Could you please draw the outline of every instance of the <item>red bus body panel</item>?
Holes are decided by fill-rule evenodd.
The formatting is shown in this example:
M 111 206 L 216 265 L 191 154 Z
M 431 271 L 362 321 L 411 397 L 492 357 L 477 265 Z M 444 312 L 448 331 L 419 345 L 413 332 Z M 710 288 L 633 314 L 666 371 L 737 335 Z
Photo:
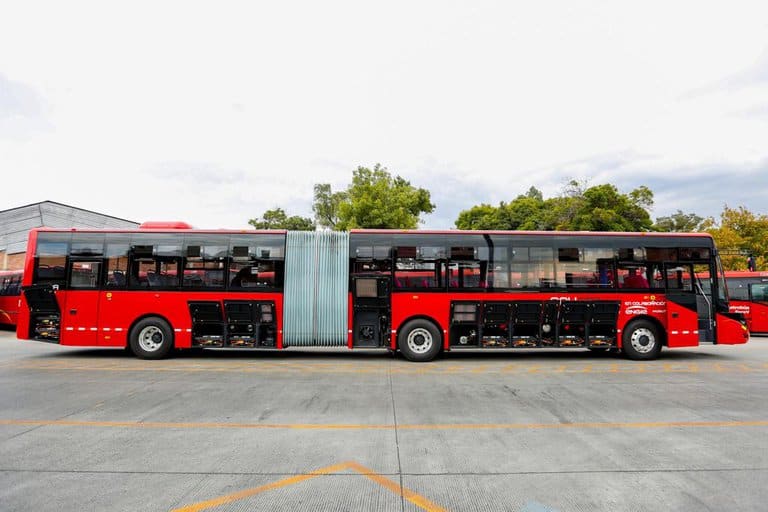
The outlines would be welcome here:
M 20 296 L 0 296 L 0 324 L 16 327 L 20 305 Z
M 69 290 L 56 293 L 61 313 L 60 338 L 60 344 L 65 345 L 88 346 L 99 346 L 99 321 L 104 319 L 99 317 L 99 299 L 100 292 L 95 290 Z
M 676 347 L 686 347 L 695 346 L 699 345 L 698 317 L 697 313 L 683 306 L 671 302 L 667 302 L 667 321 L 666 325 L 667 337 L 667 346 L 671 348 Z
M 11 270 L 9 271 L 0 271 L 0 325 L 15 327 L 17 323 L 20 306 L 20 293 L 23 275 L 21 270 Z
M 667 303 L 663 295 L 636 293 L 600 293 L 578 294 L 561 292 L 553 293 L 530 292 L 526 293 L 458 293 L 454 294 L 438 293 L 421 293 L 400 292 L 392 294 L 392 331 L 391 348 L 397 348 L 396 332 L 410 319 L 419 318 L 429 318 L 437 322 L 442 335 L 444 349 L 450 350 L 450 341 L 447 336 L 450 323 L 450 302 L 455 301 L 474 301 L 481 302 L 498 301 L 502 302 L 517 301 L 610 301 L 621 303 L 617 323 L 619 348 L 621 344 L 621 333 L 624 326 L 631 320 L 642 317 L 653 319 L 663 327 L 667 329 Z M 670 346 L 676 347 L 698 345 L 698 332 L 678 333 Z M 681 324 L 687 321 L 687 325 L 696 325 L 697 321 L 696 313 L 689 310 L 684 310 L 692 316 L 686 315 L 680 320 Z
M 717 328 L 717 336 L 718 344 L 730 345 L 747 343 L 749 339 L 750 333 L 747 327 L 741 323 L 731 318 L 729 318 L 721 314 L 717 314 L 716 316 Z
M 174 331 L 174 346 L 179 349 L 192 347 L 191 332 L 192 324 L 188 301 L 256 300 L 263 301 L 274 301 L 277 326 L 277 348 L 282 348 L 282 321 L 283 301 L 280 293 L 195 292 L 194 296 L 180 291 L 74 291 L 57 291 L 56 296 L 61 312 L 60 345 L 119 347 L 127 346 L 130 329 L 140 319 L 149 316 L 158 316 L 166 320 Z M 28 339 L 29 324 L 20 322 L 17 328 L 18 338 Z M 27 314 L 21 318 L 30 318 Z
M 513 294 L 507 293 L 460 293 L 455 294 L 435 293 L 413 293 L 399 292 L 392 294 L 392 328 L 391 349 L 398 348 L 396 334 L 406 321 L 416 318 L 429 318 L 437 322 L 443 338 L 443 346 L 446 351 L 451 349 L 448 337 L 450 306 L 451 301 L 475 301 L 479 302 L 502 301 L 612 301 L 621 303 L 617 323 L 618 338 L 616 343 L 621 347 L 621 333 L 628 322 L 637 318 L 648 318 L 658 323 L 667 334 L 666 345 L 670 348 L 699 346 L 698 317 L 696 312 L 685 307 L 669 301 L 661 294 L 639 293 L 598 293 L 580 294 L 558 293 L 542 293 L 538 292 Z M 717 315 L 717 334 L 718 344 L 739 344 L 748 342 L 748 334 L 740 322 L 722 315 Z
M 768 334 L 768 304 L 739 300 L 730 300 L 729 307 L 730 312 L 744 315 L 748 328 L 751 333 L 762 334 Z
M 730 312 L 744 315 L 748 328 L 751 333 L 768 334 L 768 303 L 762 301 L 746 300 L 742 298 L 735 298 L 731 297 L 729 301 L 729 306 Z M 737 279 L 748 286 L 758 283 L 764 283 L 768 282 L 768 272 L 764 271 L 725 271 L 725 278 L 730 291 L 734 285 L 733 281 Z

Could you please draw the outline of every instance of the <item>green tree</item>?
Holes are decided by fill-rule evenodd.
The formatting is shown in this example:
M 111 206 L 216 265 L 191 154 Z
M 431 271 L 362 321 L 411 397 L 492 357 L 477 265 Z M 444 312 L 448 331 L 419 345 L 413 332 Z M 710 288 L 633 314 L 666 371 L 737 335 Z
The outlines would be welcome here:
M 302 231 L 307 230 L 315 230 L 315 223 L 309 218 L 297 216 L 292 216 L 288 217 L 285 211 L 281 208 L 275 208 L 270 210 L 265 211 L 261 217 L 256 219 L 251 219 L 247 222 L 256 229 L 281 229 Z
M 339 221 L 339 207 L 341 203 L 347 200 L 347 192 L 332 192 L 330 184 L 314 184 L 314 199 L 312 208 L 315 215 L 315 220 L 318 225 L 325 228 L 334 229 Z
M 756 214 L 742 207 L 730 208 L 726 205 L 720 217 L 719 223 L 710 218 L 703 222 L 702 229 L 710 233 L 713 237 L 720 252 L 723 265 L 726 270 L 747 270 L 747 257 L 750 253 L 755 257 L 758 269 L 766 269 L 768 265 L 768 216 L 763 214 Z
M 509 219 L 505 211 L 507 206 L 503 202 L 497 207 L 485 203 L 473 207 L 468 210 L 461 211 L 458 218 L 455 222 L 456 228 L 464 230 L 507 230 L 511 229 Z
M 628 231 L 649 231 L 653 225 L 648 210 L 653 204 L 653 192 L 645 186 L 638 187 L 627 194 L 621 194 L 614 185 L 606 184 L 589 187 L 583 182 L 572 180 L 566 184 L 560 196 L 547 199 L 534 187 L 508 204 L 503 202 L 497 207 L 483 204 L 461 212 L 456 222 L 457 227 L 461 229 L 551 230 Z
M 516 198 L 511 203 L 504 205 L 506 212 L 506 216 L 509 221 L 509 229 L 516 230 L 541 230 L 545 229 L 543 218 L 545 204 L 542 193 L 534 187 L 531 187 L 526 194 L 520 195 Z
M 646 187 L 640 187 L 627 194 L 621 194 L 615 186 L 610 184 L 604 184 L 587 188 L 582 195 L 578 211 L 568 229 L 577 230 L 606 231 L 650 231 L 652 227 L 652 221 L 649 213 L 646 208 L 652 207 L 653 201 L 653 193 Z
M 700 231 L 705 219 L 693 213 L 685 213 L 678 209 L 675 213 L 669 216 L 657 218 L 653 228 L 655 231 L 666 232 L 695 232 Z
M 420 221 L 420 213 L 431 213 L 436 206 L 431 202 L 429 191 L 412 186 L 410 182 L 399 176 L 392 177 L 388 170 L 378 163 L 371 169 L 359 166 L 353 173 L 352 182 L 344 192 L 333 193 L 329 184 L 320 184 L 315 186 L 315 200 L 313 206 L 319 225 L 344 230 L 359 228 L 415 229 Z
M 542 194 L 536 187 L 531 187 L 526 194 L 520 195 L 510 203 L 501 202 L 498 207 L 483 203 L 461 212 L 455 223 L 457 229 L 474 230 L 537 230 L 544 229 L 543 218 L 544 199 Z
M 527 193 L 518 197 L 522 197 L 534 199 L 539 201 L 543 201 L 543 196 L 542 192 L 532 185 L 527 192 Z

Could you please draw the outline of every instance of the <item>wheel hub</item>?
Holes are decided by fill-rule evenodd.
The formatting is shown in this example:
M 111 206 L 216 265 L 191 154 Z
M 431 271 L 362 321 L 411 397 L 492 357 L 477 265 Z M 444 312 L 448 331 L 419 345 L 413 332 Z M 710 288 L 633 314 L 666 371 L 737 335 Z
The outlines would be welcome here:
M 150 325 L 141 330 L 138 337 L 139 344 L 142 349 L 147 352 L 154 352 L 160 349 L 164 341 L 164 336 L 162 331 L 156 326 Z
M 630 340 L 632 347 L 638 352 L 644 354 L 650 353 L 655 349 L 657 341 L 653 332 L 647 328 L 641 327 L 634 330 L 631 335 Z
M 407 337 L 407 343 L 409 348 L 414 352 L 420 354 L 428 352 L 432 347 L 434 342 L 432 334 L 426 329 L 419 327 L 410 332 Z

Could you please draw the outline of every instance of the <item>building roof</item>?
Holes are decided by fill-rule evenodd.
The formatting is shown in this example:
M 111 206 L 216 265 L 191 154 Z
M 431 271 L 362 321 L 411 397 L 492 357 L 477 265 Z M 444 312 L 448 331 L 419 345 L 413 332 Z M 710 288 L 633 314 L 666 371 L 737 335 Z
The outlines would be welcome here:
M 75 228 L 136 228 L 140 223 L 52 201 L 43 201 L 0 211 L 0 251 L 5 250 L 7 254 L 23 253 L 26 249 L 27 236 L 30 229 L 38 227 Z

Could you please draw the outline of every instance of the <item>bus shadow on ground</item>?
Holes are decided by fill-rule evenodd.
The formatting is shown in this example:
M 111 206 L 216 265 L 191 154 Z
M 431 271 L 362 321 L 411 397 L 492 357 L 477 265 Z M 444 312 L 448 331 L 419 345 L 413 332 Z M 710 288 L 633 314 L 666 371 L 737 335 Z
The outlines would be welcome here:
M 619 352 L 595 352 L 587 350 L 571 349 L 501 349 L 490 352 L 486 350 L 470 351 L 455 351 L 443 354 L 440 359 L 444 361 L 490 361 L 509 360 L 510 362 L 521 361 L 529 362 L 533 361 L 554 362 L 596 362 L 600 361 L 617 362 L 632 364 L 644 364 L 648 361 L 632 361 Z M 688 351 L 679 349 L 672 351 L 665 350 L 656 361 L 680 362 L 685 361 L 726 361 L 731 359 L 728 355 L 697 352 L 695 348 Z
M 192 360 L 210 361 L 243 360 L 278 362 L 309 361 L 345 363 L 386 362 L 409 362 L 399 354 L 379 349 L 370 350 L 362 349 L 350 350 L 346 348 L 289 348 L 282 350 L 215 349 L 195 349 L 177 350 L 169 357 L 159 361 Z M 497 362 L 544 362 L 548 363 L 585 362 L 610 362 L 643 365 L 647 361 L 632 361 L 619 352 L 595 352 L 583 349 L 496 349 L 492 351 L 481 349 L 463 349 L 442 353 L 436 360 L 426 363 L 412 362 L 413 365 L 425 364 L 430 365 L 452 364 L 458 362 L 472 362 L 477 364 Z M 138 360 L 129 350 L 118 348 L 73 348 L 67 347 L 66 350 L 37 355 L 33 359 L 103 360 L 108 359 Z M 730 354 L 703 352 L 696 348 L 684 349 L 664 350 L 657 362 L 727 362 L 735 359 Z M 150 364 L 155 361 L 146 361 Z

